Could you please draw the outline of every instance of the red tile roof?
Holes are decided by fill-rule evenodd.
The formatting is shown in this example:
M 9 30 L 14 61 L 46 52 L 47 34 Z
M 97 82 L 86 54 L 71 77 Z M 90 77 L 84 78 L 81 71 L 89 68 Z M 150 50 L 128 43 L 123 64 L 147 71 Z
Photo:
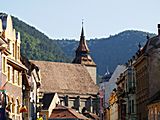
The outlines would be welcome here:
M 66 120 L 64 119 L 75 119 L 73 118 L 77 119 L 86 120 L 90 120 L 88 118 L 81 114 L 75 111 L 74 109 L 63 106 L 58 106 L 54 109 L 53 109 L 52 113 L 49 119 L 58 119 L 58 118 Z

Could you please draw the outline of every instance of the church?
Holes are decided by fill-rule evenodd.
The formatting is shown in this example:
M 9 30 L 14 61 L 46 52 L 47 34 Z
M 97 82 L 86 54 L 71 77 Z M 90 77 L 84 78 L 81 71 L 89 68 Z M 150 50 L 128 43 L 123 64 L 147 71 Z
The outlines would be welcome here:
M 83 25 L 82 26 L 81 34 L 80 38 L 79 45 L 76 50 L 76 55 L 72 63 L 65 63 L 55 62 L 41 61 L 31 60 L 30 62 L 38 67 L 40 71 L 41 81 L 41 86 L 40 91 L 44 93 L 44 96 L 41 102 L 43 103 L 42 112 L 41 114 L 45 114 L 49 118 L 52 112 L 52 111 L 56 105 L 60 104 L 76 110 L 81 113 L 84 108 L 89 112 L 96 113 L 98 113 L 98 99 L 97 95 L 98 91 L 98 87 L 96 84 L 96 65 L 90 55 L 90 51 L 87 45 L 87 43 L 85 39 Z M 58 99 L 57 97 L 55 98 L 54 95 L 58 95 Z M 55 103 L 53 106 L 53 100 Z

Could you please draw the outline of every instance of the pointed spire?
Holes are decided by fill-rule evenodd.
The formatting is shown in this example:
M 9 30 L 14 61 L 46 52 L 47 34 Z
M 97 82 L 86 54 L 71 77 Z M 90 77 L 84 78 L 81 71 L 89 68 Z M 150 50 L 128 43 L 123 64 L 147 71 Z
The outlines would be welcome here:
M 76 50 L 76 56 L 72 63 L 75 63 L 88 65 L 92 65 L 96 66 L 96 65 L 93 61 L 89 54 L 90 51 L 86 42 L 84 34 L 83 21 L 82 19 L 82 27 L 80 39 L 79 45 L 77 49 Z
M 83 24 L 83 18 L 82 21 L 82 26 L 81 37 L 85 36 L 84 35 Z
M 81 36 L 82 37 L 84 37 L 84 32 L 83 27 L 82 25 Z
M 108 82 L 111 77 L 111 73 L 109 72 L 108 65 L 107 68 L 106 72 L 102 78 L 103 82 Z
M 106 75 L 109 75 L 110 73 L 107 65 L 107 68 Z
M 83 23 L 83 19 L 82 22 L 82 28 L 81 32 L 80 41 L 79 45 L 76 51 L 77 53 L 80 52 L 84 52 L 89 53 L 89 49 L 85 39 L 84 32 Z

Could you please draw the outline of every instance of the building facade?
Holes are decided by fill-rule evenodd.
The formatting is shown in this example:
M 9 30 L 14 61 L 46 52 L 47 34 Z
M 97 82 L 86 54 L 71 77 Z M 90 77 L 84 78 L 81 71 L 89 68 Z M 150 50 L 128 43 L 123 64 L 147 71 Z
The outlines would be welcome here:
M 149 87 L 148 66 L 147 58 L 144 53 L 144 49 L 146 48 L 145 46 L 143 49 L 138 51 L 136 61 L 133 65 L 135 70 L 136 84 L 136 96 L 137 112 L 137 119 L 142 120 L 146 120 L 147 118 L 148 111 L 147 110 L 147 101 L 149 98 Z
M 1 15 L 0 18 L 0 29 L 1 34 L 0 39 L 5 42 L 2 46 L 3 48 L 2 49 L 0 55 L 0 59 L 1 65 L 0 67 L 1 71 L 0 75 L 1 79 L 0 85 L 2 90 L 5 90 L 6 100 L 5 99 L 6 107 L 5 105 L 6 116 L 12 119 L 13 120 L 22 120 L 22 114 L 19 110 L 22 105 L 22 72 L 27 70 L 25 66 L 23 65 L 22 64 L 20 60 L 20 33 L 18 32 L 13 28 L 12 19 L 10 15 Z M 3 45 L 5 46 L 4 48 Z
M 139 49 L 134 60 L 135 60 L 133 66 L 135 70 L 136 82 L 136 95 L 137 113 L 137 118 L 140 120 L 144 120 L 148 118 L 148 113 L 147 104 L 150 98 L 158 91 L 159 91 L 160 85 L 159 76 L 160 78 L 160 68 L 159 70 L 160 65 L 159 62 L 160 56 L 159 52 L 160 48 L 160 38 L 159 40 L 160 32 L 160 25 L 158 25 L 158 35 L 151 38 L 150 39 L 147 35 L 147 39 L 148 39 L 144 47 Z
M 24 118 L 27 119 L 32 119 L 37 120 L 35 119 L 39 118 L 39 114 L 41 111 L 42 107 L 42 103 L 39 101 L 43 98 L 43 94 L 44 93 L 40 92 L 41 80 L 40 73 L 40 69 L 34 64 L 30 62 L 29 61 L 27 58 L 23 57 L 21 57 L 21 61 L 25 66 L 25 67 L 29 70 L 25 72 L 24 71 L 22 76 L 23 80 L 22 84 L 23 84 L 22 90 L 23 94 L 23 103 L 27 108 L 28 111 L 24 113 L 23 114 Z
M 159 120 L 160 118 L 160 91 L 159 91 L 151 97 L 147 106 L 148 108 L 148 120 Z
M 114 89 L 111 94 L 109 100 L 109 106 L 110 104 L 109 110 L 109 112 L 110 116 L 109 114 L 109 120 L 118 120 L 119 119 L 118 116 L 118 100 L 117 96 L 116 89 Z

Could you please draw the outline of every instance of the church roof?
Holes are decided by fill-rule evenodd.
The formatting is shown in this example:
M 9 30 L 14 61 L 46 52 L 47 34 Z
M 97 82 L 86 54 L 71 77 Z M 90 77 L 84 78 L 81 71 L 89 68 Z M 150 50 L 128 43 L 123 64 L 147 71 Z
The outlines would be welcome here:
M 37 66 L 38 66 L 40 70 L 42 87 L 42 92 L 49 92 L 66 93 L 68 94 L 69 93 L 84 94 L 93 95 L 97 94 L 98 90 L 98 86 L 95 84 L 87 70 L 84 65 L 79 64 L 61 63 L 56 62 L 38 61 L 30 61 L 33 63 Z
M 79 45 L 77 49 L 76 50 L 76 56 L 73 61 L 72 63 L 83 64 L 83 65 L 96 66 L 96 65 L 92 59 L 89 53 L 90 53 L 90 51 L 88 47 L 87 43 L 85 39 L 83 27 L 82 25 L 82 29 L 80 39 Z
M 77 52 L 84 52 L 89 53 L 90 50 L 89 49 L 85 39 L 83 27 L 82 28 L 80 39 L 79 45 L 76 51 Z

